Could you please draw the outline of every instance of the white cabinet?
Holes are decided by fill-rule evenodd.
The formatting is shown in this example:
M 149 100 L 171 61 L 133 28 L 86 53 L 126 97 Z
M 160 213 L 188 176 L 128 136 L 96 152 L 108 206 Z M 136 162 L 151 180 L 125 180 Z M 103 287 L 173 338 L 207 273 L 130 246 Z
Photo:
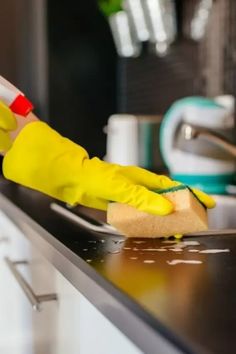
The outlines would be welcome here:
M 5 256 L 10 255 L 10 252 L 14 253 L 14 247 L 12 243 L 12 240 L 15 235 L 15 230 L 11 226 L 7 224 L 4 215 L 0 213 L 0 239 L 5 239 L 5 241 L 0 243 L 0 352 L 6 354 L 29 354 L 33 353 L 32 338 L 32 312 L 26 300 L 22 295 L 21 291 L 11 275 L 7 266 L 4 260 Z M 27 249 L 22 246 L 22 252 L 23 254 L 27 253 Z M 19 247 L 19 253 L 20 251 L 20 245 Z
M 52 280 L 56 279 L 53 267 L 35 250 L 20 231 L 4 214 L 0 213 L 0 237 L 8 240 L 0 245 L 0 346 L 0 353 L 9 354 L 54 354 L 55 334 L 57 331 L 56 324 L 57 326 L 58 303 L 54 301 L 42 304 L 42 308 L 41 312 L 33 310 L 32 305 L 24 292 L 22 285 L 12 272 L 12 270 L 19 274 L 36 295 L 55 293 L 55 286 Z M 19 264 L 24 261 L 28 263 Z M 7 257 L 8 265 L 6 262 Z
M 120 331 L 106 318 L 76 289 L 59 273 L 57 271 L 57 290 L 59 297 L 58 335 L 58 343 L 57 354 L 62 354 L 66 353 L 75 354 L 141 354 L 142 352 Z
M 29 242 L 21 232 L 4 214 L 0 212 L 0 353 L 9 354 L 122 354 L 141 354 L 141 351 L 108 320 L 41 255 Z M 49 294 L 57 294 L 57 300 L 46 302 L 42 304 L 40 312 L 33 310 L 30 301 L 24 293 L 22 286 L 12 273 L 3 258 L 8 257 L 15 270 L 21 274 L 32 290 L 36 295 Z M 27 264 L 15 264 L 16 261 L 27 261 Z M 1 243 L 3 237 L 9 240 Z

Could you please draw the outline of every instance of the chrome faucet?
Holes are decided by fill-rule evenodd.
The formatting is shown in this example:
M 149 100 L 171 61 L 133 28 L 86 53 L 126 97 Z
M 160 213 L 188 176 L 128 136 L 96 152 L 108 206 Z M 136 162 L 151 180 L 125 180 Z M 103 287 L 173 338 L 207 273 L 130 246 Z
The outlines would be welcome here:
M 228 141 L 228 140 L 219 134 L 211 131 L 210 129 L 197 127 L 187 123 L 183 123 L 181 127 L 181 132 L 184 137 L 186 140 L 190 140 L 195 139 L 199 137 L 202 137 L 220 147 L 235 157 L 236 157 L 236 146 Z

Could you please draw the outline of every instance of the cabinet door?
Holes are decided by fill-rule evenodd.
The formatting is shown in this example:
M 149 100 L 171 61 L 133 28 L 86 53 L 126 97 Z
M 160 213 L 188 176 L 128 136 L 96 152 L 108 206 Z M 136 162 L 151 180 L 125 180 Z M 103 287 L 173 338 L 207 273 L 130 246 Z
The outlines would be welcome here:
M 57 271 L 57 292 L 60 298 L 58 316 L 58 343 L 57 354 L 62 354 L 66 353 L 75 354 L 141 354 L 142 352 L 120 331 L 106 318 L 76 289 L 59 273 Z
M 56 348 L 57 348 L 57 332 L 59 299 L 48 301 L 42 303 L 40 311 L 33 311 L 33 317 L 32 321 L 33 329 L 33 336 L 34 354 L 57 354 Z M 47 260 L 42 257 L 34 247 L 32 247 L 31 252 L 30 270 L 31 276 L 31 285 L 34 292 L 38 295 L 48 294 L 57 296 L 56 291 L 56 270 Z
M 26 290 L 25 285 L 20 282 L 14 272 L 21 276 L 35 296 L 46 294 L 53 294 L 55 290 L 55 272 L 53 267 L 35 250 L 17 227 L 4 215 L 0 213 L 0 227 L 1 225 L 0 237 L 7 238 L 8 242 L 1 248 L 0 255 L 0 353 L 9 354 L 42 354 L 55 354 L 55 337 L 57 321 L 57 301 L 52 301 L 46 302 L 41 305 L 41 311 L 35 311 L 25 292 Z M 8 264 L 5 263 L 5 256 L 8 260 Z
M 26 299 L 22 295 L 21 291 L 12 276 L 4 260 L 4 257 L 10 255 L 12 244 L 12 237 L 15 237 L 15 230 L 11 226 L 7 218 L 0 211 L 0 239 L 4 238 L 6 241 L 0 243 L 0 353 L 9 354 L 33 354 L 32 331 L 32 311 L 28 304 Z M 25 277 L 29 275 L 25 269 Z M 23 253 L 28 252 L 25 248 Z M 20 251 L 20 244 L 19 246 L 19 253 Z

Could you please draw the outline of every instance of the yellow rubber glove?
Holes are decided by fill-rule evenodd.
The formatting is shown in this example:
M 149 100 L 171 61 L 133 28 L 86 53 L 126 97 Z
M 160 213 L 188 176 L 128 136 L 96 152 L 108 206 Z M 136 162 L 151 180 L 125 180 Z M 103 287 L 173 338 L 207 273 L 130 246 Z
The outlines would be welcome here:
M 13 114 L 9 108 L 3 103 L 0 100 L 0 152 L 4 152 L 8 150 L 11 147 L 12 143 L 11 139 L 9 135 L 9 132 L 16 129 L 17 125 L 16 120 Z
M 104 162 L 95 157 L 90 160 L 87 153 L 82 147 L 63 137 L 51 128 L 45 123 L 38 121 L 29 124 L 25 126 L 16 139 L 13 145 L 4 158 L 3 165 L 4 176 L 11 180 L 42 192 L 72 205 L 79 204 L 99 209 L 106 210 L 109 201 L 115 201 L 129 204 L 143 211 L 155 214 L 166 215 L 173 211 L 173 207 L 171 203 L 162 196 L 150 191 L 150 189 L 161 189 L 170 188 L 179 184 L 164 176 L 160 176 L 138 167 L 123 167 L 119 165 Z M 212 199 L 204 194 L 202 194 L 201 199 L 207 207 L 212 207 L 214 203 Z

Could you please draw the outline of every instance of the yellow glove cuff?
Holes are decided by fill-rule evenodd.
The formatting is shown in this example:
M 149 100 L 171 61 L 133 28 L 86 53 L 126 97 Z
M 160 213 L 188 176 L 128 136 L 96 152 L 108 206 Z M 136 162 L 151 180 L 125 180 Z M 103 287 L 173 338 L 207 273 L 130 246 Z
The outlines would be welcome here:
M 78 174 L 84 159 L 88 159 L 88 154 L 82 147 L 63 137 L 45 123 L 37 121 L 25 126 L 15 140 L 11 148 L 4 157 L 3 164 L 3 173 L 6 178 L 23 185 L 40 191 L 63 201 L 73 204 L 79 200 L 76 194 L 76 188 L 78 184 Z

